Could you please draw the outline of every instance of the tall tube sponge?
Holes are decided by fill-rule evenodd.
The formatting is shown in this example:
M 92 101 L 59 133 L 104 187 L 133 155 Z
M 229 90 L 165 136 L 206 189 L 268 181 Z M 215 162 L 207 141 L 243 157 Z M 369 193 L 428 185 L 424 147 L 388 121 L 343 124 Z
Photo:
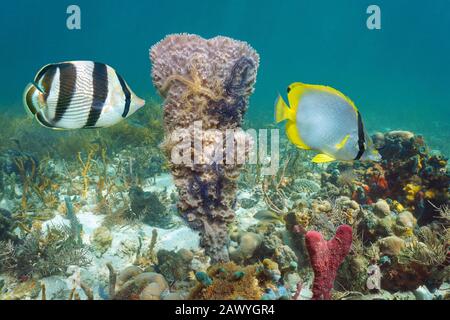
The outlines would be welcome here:
M 164 117 L 165 139 L 162 146 L 168 157 L 172 174 L 179 194 L 178 208 L 192 228 L 201 232 L 201 245 L 213 263 L 229 260 L 227 247 L 228 241 L 227 225 L 234 220 L 234 206 L 236 202 L 237 181 L 243 163 L 237 163 L 236 147 L 229 149 L 230 143 L 225 141 L 227 132 L 234 129 L 233 145 L 245 145 L 244 154 L 248 155 L 253 145 L 251 137 L 240 129 L 256 79 L 259 57 L 256 51 L 244 42 L 221 36 L 206 40 L 196 35 L 184 34 L 168 35 L 150 49 L 150 57 L 152 64 L 152 80 L 159 93 L 164 99 Z M 172 155 L 175 146 L 182 144 L 181 139 L 186 144 L 186 136 L 191 138 L 187 146 L 190 158 L 197 161 L 193 163 L 174 161 Z M 233 152 L 233 162 L 226 161 L 228 152 Z M 195 139 L 199 138 L 201 132 L 201 153 Z M 184 135 L 174 134 L 184 131 Z

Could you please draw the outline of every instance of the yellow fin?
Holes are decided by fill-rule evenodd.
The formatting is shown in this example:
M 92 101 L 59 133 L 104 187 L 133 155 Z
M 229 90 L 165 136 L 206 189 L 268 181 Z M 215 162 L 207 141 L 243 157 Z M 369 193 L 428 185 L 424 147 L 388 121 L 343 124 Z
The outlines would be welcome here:
M 300 98 L 307 88 L 308 85 L 298 82 L 297 82 L 290 84 L 287 90 L 288 92 L 288 96 L 289 104 L 290 108 L 296 112 L 299 102 Z
M 350 136 L 350 134 L 347 134 L 342 140 L 340 143 L 336 144 L 337 151 L 338 150 L 339 150 L 343 148 L 348 140 Z
M 278 123 L 284 120 L 291 120 L 295 121 L 295 115 L 294 113 L 288 106 L 281 96 L 279 95 L 276 100 L 275 103 L 275 119 L 277 123 Z
M 330 162 L 336 160 L 336 159 L 328 155 L 324 154 L 317 154 L 312 160 L 312 162 L 317 163 L 323 163 Z
M 288 138 L 293 144 L 302 149 L 308 150 L 312 149 L 305 143 L 304 143 L 299 134 L 297 129 L 296 122 L 292 121 L 288 121 L 286 124 L 286 133 Z

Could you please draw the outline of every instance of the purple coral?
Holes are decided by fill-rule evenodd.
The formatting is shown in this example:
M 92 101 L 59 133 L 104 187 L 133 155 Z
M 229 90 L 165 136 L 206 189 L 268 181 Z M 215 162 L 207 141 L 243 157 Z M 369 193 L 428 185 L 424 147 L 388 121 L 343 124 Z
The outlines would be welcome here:
M 173 141 L 173 132 L 181 129 L 194 140 L 194 122 L 202 120 L 202 150 L 212 149 L 224 159 L 229 152 L 225 143 L 217 144 L 219 138 L 223 143 L 227 129 L 239 129 L 248 104 L 248 100 L 253 91 L 260 57 L 247 43 L 220 36 L 207 40 L 196 35 L 182 34 L 168 36 L 151 48 L 150 53 L 152 64 L 152 77 L 154 85 L 164 100 L 164 111 L 165 139 L 163 146 L 168 156 L 178 141 Z M 235 202 L 237 185 L 236 180 L 239 175 L 242 164 L 224 162 L 202 156 L 203 162 L 194 164 L 176 163 L 171 159 L 171 169 L 180 197 L 178 207 L 192 228 L 199 230 L 202 236 L 201 243 L 213 262 L 229 260 L 227 247 L 228 239 L 227 225 L 234 219 L 233 206 Z M 234 143 L 245 141 L 247 153 L 252 144 L 251 138 L 242 132 L 234 135 Z M 195 156 L 194 143 L 190 143 L 190 153 Z M 211 133 L 211 129 L 219 133 L 220 137 Z

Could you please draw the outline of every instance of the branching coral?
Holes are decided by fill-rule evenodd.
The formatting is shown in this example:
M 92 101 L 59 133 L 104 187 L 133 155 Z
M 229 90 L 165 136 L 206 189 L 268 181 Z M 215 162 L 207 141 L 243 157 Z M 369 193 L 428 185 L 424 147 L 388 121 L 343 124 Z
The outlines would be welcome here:
M 82 194 L 83 198 L 86 198 L 87 196 L 89 185 L 89 175 L 88 175 L 91 168 L 92 162 L 92 158 L 97 151 L 97 146 L 95 145 L 88 149 L 87 158 L 84 162 L 81 156 L 81 152 L 78 152 L 78 159 L 80 163 L 81 167 L 81 175 L 83 179 L 83 189 Z
M 223 159 L 231 152 L 224 147 L 223 139 L 227 130 L 240 128 L 243 116 L 246 110 L 249 97 L 253 90 L 260 57 L 248 44 L 225 37 L 217 37 L 207 40 L 195 35 L 170 35 L 151 48 L 150 55 L 153 67 L 152 72 L 153 83 L 164 98 L 164 120 L 165 140 L 163 148 L 169 158 L 171 170 L 180 196 L 178 206 L 191 226 L 201 232 L 202 236 L 201 244 L 213 261 L 228 261 L 227 242 L 227 224 L 234 219 L 233 206 L 235 202 L 237 180 L 242 164 L 236 162 L 230 163 L 217 160 L 217 155 Z M 176 163 L 171 156 L 176 146 L 181 146 L 181 141 L 186 146 L 188 159 L 194 158 L 195 163 Z M 243 141 L 247 154 L 251 145 L 249 136 L 243 133 L 234 135 L 233 145 Z M 212 151 L 210 155 L 204 152 L 201 156 L 196 158 L 199 147 L 193 140 L 200 138 L 201 150 Z M 202 131 L 196 136 L 195 121 L 202 121 Z M 183 141 L 172 134 L 183 131 Z
M 15 269 L 9 271 L 15 273 L 19 276 L 28 276 L 37 275 L 43 277 L 63 273 L 69 265 L 86 266 L 90 261 L 87 255 L 87 251 L 80 245 L 74 241 L 68 228 L 64 227 L 52 227 L 47 229 L 45 233 L 41 230 L 37 229 L 28 234 L 22 243 L 19 244 L 14 247 L 15 256 L 14 254 Z

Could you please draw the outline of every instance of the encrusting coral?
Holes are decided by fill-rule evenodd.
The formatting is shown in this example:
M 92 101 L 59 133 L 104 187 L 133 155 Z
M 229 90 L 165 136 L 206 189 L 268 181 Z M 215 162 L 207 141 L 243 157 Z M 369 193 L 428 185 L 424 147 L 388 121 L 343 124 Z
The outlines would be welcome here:
M 247 155 L 253 141 L 240 128 L 255 81 L 259 60 L 258 54 L 247 43 L 220 36 L 207 40 L 195 35 L 182 34 L 168 36 L 150 49 L 153 83 L 164 100 L 164 118 L 165 140 L 163 147 L 170 161 L 170 166 L 179 194 L 178 206 L 191 226 L 202 233 L 201 244 L 214 262 L 229 260 L 227 248 L 227 224 L 233 220 L 235 215 L 233 208 L 236 198 L 237 180 L 242 166 L 234 157 L 235 151 L 225 147 L 225 135 L 227 130 L 235 130 L 231 144 L 243 144 Z M 187 150 L 187 162 L 175 162 L 173 156 L 181 156 L 174 151 L 183 145 Z M 230 157 L 230 152 L 234 161 L 230 163 L 221 160 Z M 201 122 L 202 129 L 199 133 L 195 123 Z M 193 141 L 200 138 L 200 146 Z

